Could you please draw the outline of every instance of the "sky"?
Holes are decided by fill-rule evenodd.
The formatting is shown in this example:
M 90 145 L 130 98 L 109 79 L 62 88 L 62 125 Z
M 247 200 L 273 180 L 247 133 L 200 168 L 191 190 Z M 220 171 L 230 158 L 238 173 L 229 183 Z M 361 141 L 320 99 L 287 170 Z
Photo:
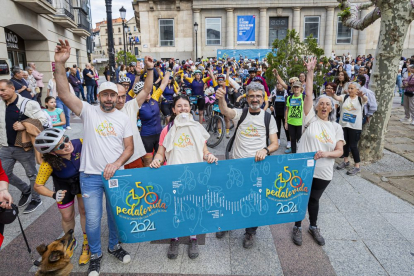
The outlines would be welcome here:
M 99 22 L 104 20 L 106 20 L 106 13 L 105 0 L 90 0 L 92 16 L 92 25 L 94 29 L 96 26 L 95 22 Z M 120 17 L 120 13 L 119 10 L 123 5 L 126 10 L 126 19 L 128 20 L 132 18 L 133 17 L 132 0 L 112 0 L 112 19 Z

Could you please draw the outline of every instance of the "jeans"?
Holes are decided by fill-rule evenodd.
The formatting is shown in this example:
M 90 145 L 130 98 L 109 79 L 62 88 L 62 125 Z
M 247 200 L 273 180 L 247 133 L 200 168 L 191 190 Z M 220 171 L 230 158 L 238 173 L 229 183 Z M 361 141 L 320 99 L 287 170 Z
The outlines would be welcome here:
M 82 84 L 81 84 L 77 87 L 79 87 L 80 92 L 77 93 L 75 92 L 77 97 L 79 98 L 79 93 L 81 94 L 83 100 L 86 100 L 84 92 L 84 88 Z
M 82 196 L 84 202 L 86 217 L 86 232 L 88 239 L 91 254 L 98 254 L 98 256 L 102 256 L 101 241 L 101 223 L 103 208 L 102 208 L 104 189 L 101 175 L 91 174 L 86 174 L 82 171 L 80 174 L 80 181 Z M 118 243 L 118 236 L 115 222 L 113 214 L 111 210 L 109 201 L 107 199 L 106 202 L 107 220 L 109 231 L 109 248 L 112 250 Z
M 87 90 L 87 102 L 90 104 L 94 102 L 94 85 L 88 85 L 90 86 L 86 86 Z
M 34 190 L 34 186 L 37 174 L 35 159 L 34 150 L 24 151 L 24 149 L 19 147 L 15 147 L 5 146 L 0 149 L 0 159 L 5 172 L 9 179 L 9 183 L 14 186 L 18 189 L 23 193 L 27 193 L 31 190 L 32 200 L 41 201 L 39 194 Z M 30 181 L 30 186 L 15 175 L 14 176 L 13 169 L 16 161 L 20 162 L 24 169 L 26 174 Z
M 402 83 L 402 79 L 401 75 L 397 75 L 397 79 L 396 84 L 398 88 L 398 93 L 399 91 L 400 97 L 403 93 Z
M 38 102 L 40 106 L 43 106 L 42 101 L 41 103 L 42 91 L 43 87 L 39 87 L 40 91 L 40 92 L 33 97 L 33 101 L 34 100 Z
M 69 127 L 70 125 L 70 111 L 68 107 L 61 101 L 59 97 L 57 97 L 56 100 L 56 107 L 62 109 L 64 112 L 66 120 L 66 125 L 62 127 L 64 128 Z

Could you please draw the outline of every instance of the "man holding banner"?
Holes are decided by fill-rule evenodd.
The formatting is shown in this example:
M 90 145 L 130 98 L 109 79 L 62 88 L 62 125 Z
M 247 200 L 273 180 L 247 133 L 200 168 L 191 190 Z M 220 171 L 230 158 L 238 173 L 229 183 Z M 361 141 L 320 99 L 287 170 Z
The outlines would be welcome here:
M 278 142 L 276 122 L 271 115 L 260 108 L 263 104 L 266 92 L 263 85 L 256 82 L 254 82 L 247 86 L 247 102 L 249 107 L 244 109 L 229 109 L 225 100 L 226 89 L 220 88 L 216 91 L 216 97 L 219 101 L 219 107 L 222 114 L 228 118 L 234 120 L 237 125 L 233 136 L 229 142 L 230 145 L 229 150 L 234 142 L 233 159 L 255 157 L 256 162 L 263 161 L 266 157 L 279 148 Z M 243 247 L 247 249 L 251 248 L 254 244 L 254 236 L 258 227 L 247 228 L 243 242 Z M 216 238 L 223 238 L 226 232 L 216 232 Z M 268 139 L 270 139 L 270 145 L 268 145 Z

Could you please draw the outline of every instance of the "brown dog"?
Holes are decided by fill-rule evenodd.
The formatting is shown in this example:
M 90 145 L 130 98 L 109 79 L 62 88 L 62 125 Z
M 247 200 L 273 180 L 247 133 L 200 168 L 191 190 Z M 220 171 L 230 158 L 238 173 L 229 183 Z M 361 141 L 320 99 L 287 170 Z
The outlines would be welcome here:
M 67 253 L 67 249 L 73 237 L 73 230 L 71 229 L 61 238 L 52 242 L 48 245 L 43 244 L 37 247 L 37 250 L 42 257 L 41 264 L 38 270 L 35 275 L 38 276 L 65 276 L 69 275 L 73 268 L 73 266 L 70 261 L 70 258 Z

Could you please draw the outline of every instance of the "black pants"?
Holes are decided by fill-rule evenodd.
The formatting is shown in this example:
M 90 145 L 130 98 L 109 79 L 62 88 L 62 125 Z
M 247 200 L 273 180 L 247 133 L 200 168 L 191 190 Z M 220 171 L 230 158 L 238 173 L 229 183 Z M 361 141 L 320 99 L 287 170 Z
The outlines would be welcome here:
M 0 222 L 0 234 L 2 234 L 3 236 L 4 230 L 4 224 L 1 224 Z
M 96 103 L 97 99 L 97 91 L 98 87 L 96 84 L 94 87 L 94 100 Z
M 313 178 L 311 192 L 308 204 L 308 211 L 309 215 L 310 225 L 315 227 L 318 225 L 316 225 L 319 209 L 319 201 L 324 191 L 329 184 L 331 180 L 324 180 L 316 178 Z M 301 227 L 301 221 L 295 222 L 295 226 L 300 227 Z
M 246 233 L 253 235 L 256 234 L 256 229 L 257 231 L 258 227 L 249 227 L 251 228 L 247 228 L 245 229 Z
M 42 91 L 43 87 L 39 87 L 40 91 L 39 93 L 35 95 L 36 100 L 35 98 L 34 100 L 38 102 L 40 106 L 44 106 L 41 101 L 42 93 Z
M 290 135 L 291 147 L 292 153 L 296 153 L 297 151 L 297 141 L 299 141 L 301 137 L 302 133 L 302 126 L 296 126 L 288 124 L 288 130 Z
M 284 129 L 285 121 L 284 115 L 274 115 L 276 121 L 278 132 L 277 134 L 278 138 L 279 139 L 280 139 L 282 128 L 285 130 L 285 134 L 286 134 L 287 141 L 291 141 L 290 140 L 289 130 Z
M 345 157 L 349 157 L 349 153 L 351 150 L 353 157 L 355 163 L 360 163 L 360 157 L 358 147 L 358 141 L 360 140 L 361 130 L 357 130 L 345 127 L 344 129 L 343 127 L 344 134 L 344 138 L 346 143 L 343 148 L 344 153 L 343 156 Z

